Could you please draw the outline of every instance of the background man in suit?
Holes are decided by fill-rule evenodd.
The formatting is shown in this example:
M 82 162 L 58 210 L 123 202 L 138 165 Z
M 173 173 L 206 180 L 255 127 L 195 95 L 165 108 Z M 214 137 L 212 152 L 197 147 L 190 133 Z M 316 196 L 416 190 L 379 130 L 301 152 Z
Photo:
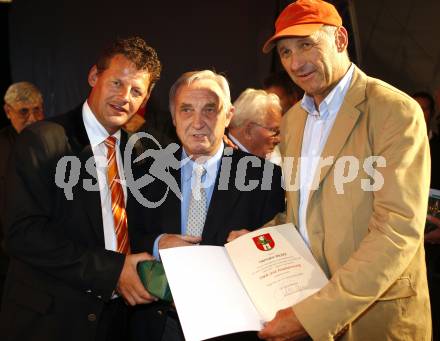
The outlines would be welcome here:
M 323 289 L 290 308 L 279 311 L 260 333 L 260 337 L 271 340 L 295 340 L 309 335 L 315 340 L 333 340 L 343 334 L 342 340 L 431 340 L 430 314 L 423 245 L 423 233 L 426 214 L 429 183 L 429 148 L 423 114 L 418 104 L 404 93 L 381 81 L 367 76 L 350 62 L 347 52 L 348 37 L 339 14 L 331 4 L 318 0 L 299 0 L 286 7 L 275 23 L 276 31 L 264 46 L 263 51 L 268 52 L 275 47 L 286 70 L 294 82 L 306 91 L 304 98 L 285 115 L 281 131 L 281 155 L 294 158 L 292 177 L 285 180 L 292 185 L 299 176 L 299 190 L 287 191 L 287 219 L 296 225 L 318 262 L 331 280 Z
M 229 127 L 228 136 L 239 148 L 239 149 L 258 156 L 262 158 L 270 158 L 272 153 L 279 142 L 280 125 L 282 114 L 282 110 L 278 96 L 267 92 L 263 90 L 249 89 L 244 90 L 236 100 L 233 105 L 235 110 Z
M 6 197 L 5 192 L 6 174 L 10 161 L 11 153 L 18 134 L 22 131 L 24 127 L 34 122 L 44 118 L 43 109 L 43 98 L 41 93 L 37 87 L 31 83 L 27 82 L 19 82 L 11 85 L 7 90 L 4 97 L 4 110 L 6 115 L 12 124 L 0 130 L 0 223 L 0 243 L 3 244 L 3 231 L 2 222 L 4 215 Z M 8 263 L 8 258 L 3 249 L 3 245 L 0 245 L 0 303 L 3 290 L 3 286 L 6 275 Z
M 11 260 L 6 282 L 0 320 L 0 335 L 5 340 L 126 340 L 126 304 L 148 303 L 154 299 L 143 287 L 137 275 L 136 266 L 139 261 L 152 258 L 147 253 L 130 254 L 125 207 L 127 189 L 123 184 L 124 176 L 121 154 L 128 138 L 119 128 L 146 102 L 155 83 L 159 78 L 161 66 L 155 51 L 140 38 L 135 37 L 116 41 L 104 51 L 89 73 L 88 80 L 92 88 L 89 97 L 82 106 L 65 115 L 30 126 L 19 135 L 8 178 L 8 199 L 5 223 L 5 244 Z M 70 191 L 65 188 L 70 183 Z
M 136 220 L 133 224 L 132 242 L 133 250 L 138 251 L 146 250 L 158 257 L 158 249 L 199 244 L 218 245 L 225 244 L 231 231 L 246 228 L 253 230 L 262 226 L 269 221 L 284 208 L 284 192 L 281 186 L 281 168 L 261 158 L 230 148 L 225 148 L 222 139 L 233 113 L 228 83 L 224 77 L 208 70 L 184 73 L 170 89 L 170 109 L 175 127 L 182 146 L 176 153 L 176 159 L 182 160 L 180 169 L 169 170 L 179 185 L 182 195 L 181 200 L 170 191 L 163 204 L 156 208 L 129 207 L 129 212 Z M 183 340 L 179 324 L 172 309 L 161 301 L 150 306 L 138 306 L 134 319 L 134 340 Z M 157 195 L 149 201 L 155 202 L 163 196 L 168 187 L 165 183 L 155 180 L 143 195 Z M 235 336 L 239 341 L 249 337 L 257 338 L 255 334 Z M 140 166 L 138 176 L 142 176 L 148 168 Z M 251 182 L 258 182 L 258 186 L 251 188 Z M 139 205 L 136 201 L 131 201 L 131 205 Z M 248 167 L 248 162 L 253 162 L 252 166 Z M 267 177 L 262 175 L 266 169 Z M 263 178 L 267 181 L 264 186 Z
M 18 82 L 9 86 L 4 96 L 4 109 L 5 113 L 16 133 L 20 133 L 24 128 L 32 123 L 44 119 L 43 104 L 43 97 L 39 89 L 33 84 L 29 82 Z

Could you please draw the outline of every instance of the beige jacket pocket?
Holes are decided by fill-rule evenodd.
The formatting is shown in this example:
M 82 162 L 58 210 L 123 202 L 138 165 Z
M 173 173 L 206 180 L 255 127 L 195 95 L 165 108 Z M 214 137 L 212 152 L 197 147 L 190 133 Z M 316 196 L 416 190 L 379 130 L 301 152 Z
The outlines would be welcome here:
M 413 296 L 417 295 L 416 294 L 416 292 L 412 285 L 410 278 L 406 277 L 402 277 L 404 278 L 400 278 L 394 283 L 391 286 L 382 296 L 378 298 L 378 301 L 382 301 L 393 300 L 401 298 L 405 298 Z

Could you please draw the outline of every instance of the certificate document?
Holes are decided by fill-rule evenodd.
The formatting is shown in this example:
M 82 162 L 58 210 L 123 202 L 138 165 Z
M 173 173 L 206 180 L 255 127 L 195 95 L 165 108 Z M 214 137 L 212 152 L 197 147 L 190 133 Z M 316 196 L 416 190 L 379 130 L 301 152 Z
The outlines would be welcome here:
M 327 279 L 295 228 L 291 223 L 277 226 L 259 229 L 244 235 L 227 244 L 223 247 L 213 246 L 196 246 L 182 247 L 160 250 L 161 257 L 172 293 L 181 324 L 187 341 L 198 341 L 222 335 L 244 331 L 261 330 L 264 322 L 272 320 L 278 310 L 291 306 L 317 291 L 327 283 Z
M 225 245 L 228 255 L 244 286 L 254 304 L 264 321 L 272 320 L 278 310 L 291 306 L 314 293 L 324 286 L 328 280 L 295 228 L 291 223 L 274 227 L 260 229 L 245 235 Z

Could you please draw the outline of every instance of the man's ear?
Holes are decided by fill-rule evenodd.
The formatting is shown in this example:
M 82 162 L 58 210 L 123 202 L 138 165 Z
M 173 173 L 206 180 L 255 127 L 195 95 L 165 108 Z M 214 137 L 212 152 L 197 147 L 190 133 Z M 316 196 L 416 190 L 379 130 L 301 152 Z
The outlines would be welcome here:
M 96 84 L 99 76 L 98 74 L 98 70 L 96 65 L 94 65 L 90 70 L 88 76 L 88 82 L 91 87 L 94 87 Z
M 248 120 L 245 124 L 243 132 L 246 139 L 251 140 L 252 138 L 252 132 L 251 134 L 253 123 L 249 121 Z
M 10 109 L 9 105 L 5 103 L 3 107 L 6 115 L 9 120 L 10 118 Z
M 226 122 L 225 127 L 228 127 L 231 121 L 235 111 L 235 108 L 231 105 L 230 109 L 229 110 L 226 114 Z
M 346 29 L 342 26 L 341 26 L 337 28 L 335 34 L 335 42 L 338 52 L 342 52 L 345 51 L 348 45 L 348 33 Z

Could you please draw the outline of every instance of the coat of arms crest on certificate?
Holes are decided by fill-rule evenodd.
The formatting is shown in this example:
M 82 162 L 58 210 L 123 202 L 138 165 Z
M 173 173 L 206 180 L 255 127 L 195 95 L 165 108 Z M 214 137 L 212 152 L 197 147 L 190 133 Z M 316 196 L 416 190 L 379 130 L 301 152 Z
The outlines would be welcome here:
M 262 251 L 268 251 L 273 249 L 275 245 L 275 243 L 269 233 L 254 237 L 253 236 L 253 240 L 258 249 Z

